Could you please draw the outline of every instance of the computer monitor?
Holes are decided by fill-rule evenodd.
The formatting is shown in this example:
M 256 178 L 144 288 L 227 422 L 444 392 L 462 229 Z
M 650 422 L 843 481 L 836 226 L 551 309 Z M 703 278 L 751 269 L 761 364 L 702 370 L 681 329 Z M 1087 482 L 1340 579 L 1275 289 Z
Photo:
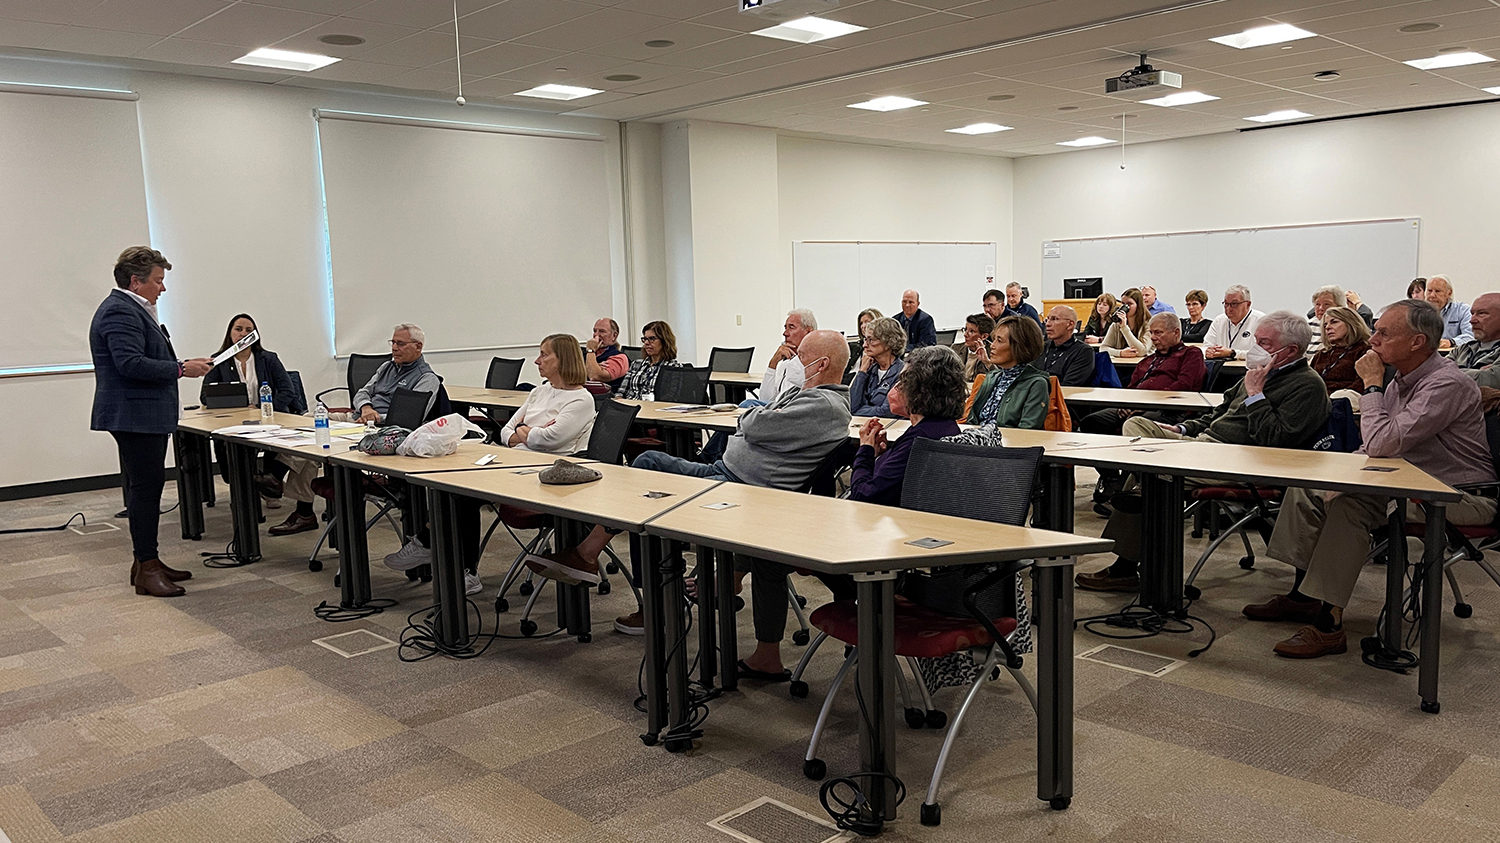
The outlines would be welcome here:
M 1071 299 L 1095 299 L 1104 292 L 1103 277 L 1094 277 L 1092 278 L 1069 278 L 1063 280 L 1064 290 L 1064 298 Z

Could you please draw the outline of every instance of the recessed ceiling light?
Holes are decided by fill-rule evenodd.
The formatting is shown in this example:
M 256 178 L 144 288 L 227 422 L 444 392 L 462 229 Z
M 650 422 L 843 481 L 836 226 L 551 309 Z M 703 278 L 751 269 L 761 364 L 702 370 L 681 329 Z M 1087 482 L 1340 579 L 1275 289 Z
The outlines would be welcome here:
M 644 43 L 645 46 L 653 48 L 664 48 L 674 46 L 675 42 L 670 40 L 662 39 L 653 39 Z
M 231 62 L 231 63 L 305 72 L 312 71 L 340 61 L 340 59 L 323 55 L 266 48 L 259 48 Z
M 1007 101 L 1015 99 L 1015 95 L 1005 94 L 1000 94 L 987 97 L 987 101 Z
M 1421 70 L 1435 70 L 1491 62 L 1495 60 L 1480 52 L 1465 52 L 1440 54 L 1431 58 L 1410 60 L 1403 63 Z
M 571 100 L 603 93 L 599 90 L 583 87 L 570 86 L 554 84 L 543 84 L 528 90 L 516 92 L 516 96 L 521 96 L 557 100 Z
M 959 134 L 972 135 L 988 134 L 1011 130 L 1013 127 L 1006 126 L 987 122 L 981 122 L 957 128 L 945 130 L 946 132 Z
M 640 75 L 630 74 L 616 74 L 604 77 L 606 81 L 621 82 L 629 82 L 641 79 Z
M 345 34 L 328 34 L 318 38 L 319 42 L 335 46 L 357 46 L 366 43 L 366 39 L 358 36 Z
M 752 34 L 800 43 L 812 43 L 862 31 L 867 28 L 846 23 L 809 16 L 797 19 L 764 29 L 754 31 Z
M 1495 87 L 1489 87 L 1481 89 L 1488 93 L 1496 95 L 1500 95 L 1500 85 Z
M 1275 111 L 1268 113 L 1244 118 L 1245 120 L 1259 123 L 1276 122 L 1311 117 L 1314 115 L 1293 109 Z
M 1340 72 L 1335 70 L 1326 70 L 1314 74 L 1312 78 L 1317 81 L 1331 81 L 1338 80 L 1341 76 Z
M 1419 33 L 1432 31 L 1441 28 L 1442 24 L 1435 22 L 1422 22 L 1407 25 L 1400 27 L 1398 31 L 1404 33 Z
M 1316 36 L 1316 34 L 1289 24 L 1276 24 L 1252 28 L 1236 34 L 1217 37 L 1208 40 L 1239 49 L 1245 49 L 1307 38 Z
M 1083 147 L 1096 146 L 1115 143 L 1115 141 L 1105 138 L 1093 136 L 1079 138 L 1071 141 L 1057 143 L 1056 145 L 1075 147 Z
M 893 111 L 928 104 L 928 102 L 899 96 L 883 96 L 860 103 L 849 104 L 848 107 L 881 112 Z
M 1215 96 L 1196 91 L 1186 91 L 1152 99 L 1142 100 L 1143 103 L 1164 107 L 1172 107 L 1200 103 L 1220 99 Z
M 1060 112 L 1069 112 L 1078 110 L 1080 108 L 1077 106 L 1064 106 L 1057 109 Z

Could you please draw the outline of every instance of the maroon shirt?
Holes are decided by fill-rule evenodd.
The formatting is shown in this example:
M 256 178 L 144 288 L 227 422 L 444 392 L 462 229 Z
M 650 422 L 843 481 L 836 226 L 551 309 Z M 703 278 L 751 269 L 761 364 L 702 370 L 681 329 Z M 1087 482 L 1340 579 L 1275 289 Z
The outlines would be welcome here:
M 1140 389 L 1200 392 L 1203 386 L 1206 375 L 1206 364 L 1200 348 L 1179 344 L 1165 352 L 1157 352 L 1141 360 L 1137 365 L 1127 388 Z

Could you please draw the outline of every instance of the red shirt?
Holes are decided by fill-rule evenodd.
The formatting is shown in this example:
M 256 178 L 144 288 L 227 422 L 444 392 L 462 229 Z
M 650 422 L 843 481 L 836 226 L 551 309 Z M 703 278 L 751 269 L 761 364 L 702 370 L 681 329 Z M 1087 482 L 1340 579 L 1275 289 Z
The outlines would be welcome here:
M 1140 389 L 1201 392 L 1206 374 L 1206 364 L 1200 348 L 1179 344 L 1167 351 L 1155 353 L 1141 360 L 1137 365 L 1127 388 Z

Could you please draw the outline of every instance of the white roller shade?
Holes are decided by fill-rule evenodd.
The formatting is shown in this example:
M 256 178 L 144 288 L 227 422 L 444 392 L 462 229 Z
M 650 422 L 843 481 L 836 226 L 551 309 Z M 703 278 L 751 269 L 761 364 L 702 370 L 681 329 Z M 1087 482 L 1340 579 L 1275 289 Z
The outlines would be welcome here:
M 384 351 L 392 325 L 409 321 L 423 326 L 428 351 L 532 344 L 550 332 L 581 332 L 612 308 L 605 145 L 597 135 L 518 130 L 320 111 L 319 134 L 331 251 L 336 351 L 340 354 Z
M 98 92 L 40 86 L 7 85 L 0 88 L 0 254 L 4 254 L 9 301 L 0 312 L 0 373 L 89 363 L 88 329 L 94 311 L 114 286 L 111 269 L 118 254 L 128 246 L 149 244 L 146 198 L 135 95 L 127 92 Z

